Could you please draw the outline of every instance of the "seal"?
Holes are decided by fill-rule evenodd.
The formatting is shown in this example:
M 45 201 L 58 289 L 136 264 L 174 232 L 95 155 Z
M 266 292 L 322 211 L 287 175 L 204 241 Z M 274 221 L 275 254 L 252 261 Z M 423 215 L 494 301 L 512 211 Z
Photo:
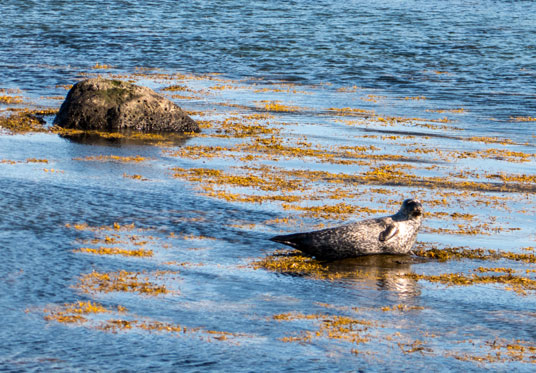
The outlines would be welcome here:
M 292 247 L 321 260 L 333 260 L 375 254 L 408 254 L 416 241 L 417 234 L 423 219 L 423 207 L 419 200 L 412 199 L 406 199 L 397 213 L 391 216 L 369 219 L 332 228 L 309 232 L 275 236 L 269 239 Z

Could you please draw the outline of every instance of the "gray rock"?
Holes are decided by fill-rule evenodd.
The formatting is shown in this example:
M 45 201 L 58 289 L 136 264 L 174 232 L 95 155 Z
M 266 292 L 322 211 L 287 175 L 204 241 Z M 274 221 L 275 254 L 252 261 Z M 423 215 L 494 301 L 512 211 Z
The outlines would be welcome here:
M 199 125 L 185 113 L 177 105 L 150 89 L 122 81 L 99 78 L 95 78 L 82 81 L 74 85 L 68 93 L 53 123 L 64 128 L 87 130 L 115 131 L 128 130 L 135 130 L 147 132 L 199 132 Z
M 332 260 L 374 254 L 405 254 L 409 253 L 415 242 L 423 217 L 423 208 L 419 200 L 407 199 L 403 203 L 399 211 L 395 215 L 361 221 L 341 226 L 317 231 L 277 236 L 270 240 L 291 246 L 307 254 L 314 256 L 318 259 Z

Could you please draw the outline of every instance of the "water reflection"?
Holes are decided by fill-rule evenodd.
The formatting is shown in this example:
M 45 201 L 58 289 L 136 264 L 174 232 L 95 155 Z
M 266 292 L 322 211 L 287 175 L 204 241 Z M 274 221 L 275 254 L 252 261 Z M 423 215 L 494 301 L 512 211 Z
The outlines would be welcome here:
M 408 298 L 418 296 L 421 292 L 416 280 L 405 276 L 413 271 L 411 269 L 411 264 L 421 262 L 423 260 L 403 255 L 370 255 L 337 261 L 326 264 L 330 271 L 350 275 L 344 277 L 349 279 L 353 278 L 359 281 L 359 283 L 382 290 L 392 291 L 402 298 Z
M 179 147 L 184 145 L 191 137 L 186 135 L 171 133 L 149 133 L 130 131 L 123 131 L 121 132 L 113 132 L 109 133 L 105 132 L 99 133 L 86 132 L 80 133 L 72 133 L 58 134 L 63 138 L 79 144 L 91 145 L 110 146 L 139 145 L 154 145 L 160 143 Z

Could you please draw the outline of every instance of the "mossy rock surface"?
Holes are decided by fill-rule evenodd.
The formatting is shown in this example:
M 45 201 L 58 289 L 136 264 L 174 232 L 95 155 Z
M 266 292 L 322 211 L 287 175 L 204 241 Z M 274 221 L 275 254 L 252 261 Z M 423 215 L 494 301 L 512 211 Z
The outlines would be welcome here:
M 82 81 L 74 85 L 67 95 L 53 123 L 64 128 L 69 128 L 85 130 L 101 130 L 110 131 L 133 130 L 152 132 L 199 132 L 199 125 L 185 113 L 182 109 L 172 102 L 148 88 L 117 80 L 112 80 L 100 78 L 95 78 Z

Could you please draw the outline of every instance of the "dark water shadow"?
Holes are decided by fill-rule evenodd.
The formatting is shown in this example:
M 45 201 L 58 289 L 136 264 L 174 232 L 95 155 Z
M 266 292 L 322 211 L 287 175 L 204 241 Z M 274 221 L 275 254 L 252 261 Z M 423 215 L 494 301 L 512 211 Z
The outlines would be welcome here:
M 182 134 L 161 132 L 142 132 L 132 131 L 110 132 L 106 132 L 86 131 L 86 132 L 67 134 L 58 134 L 61 138 L 66 139 L 75 143 L 87 145 L 110 146 L 115 147 L 137 145 L 156 145 L 164 143 L 164 144 L 174 146 L 183 146 L 192 136 Z
M 385 290 L 394 292 L 401 297 L 412 297 L 420 295 L 420 289 L 416 280 L 406 276 L 412 272 L 411 265 L 424 262 L 426 260 L 406 255 L 369 255 L 360 257 L 352 258 L 330 262 L 324 264 L 331 272 L 340 274 L 350 281 L 354 280 L 368 287 L 374 287 L 380 290 Z

